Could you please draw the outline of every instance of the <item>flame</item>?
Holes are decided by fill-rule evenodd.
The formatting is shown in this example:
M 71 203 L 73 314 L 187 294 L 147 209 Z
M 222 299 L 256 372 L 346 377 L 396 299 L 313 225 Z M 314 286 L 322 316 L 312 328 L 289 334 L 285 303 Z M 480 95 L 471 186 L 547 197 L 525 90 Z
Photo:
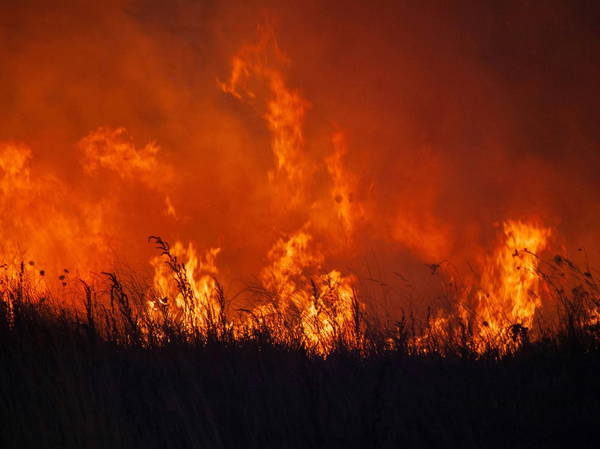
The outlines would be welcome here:
M 176 210 L 168 193 L 172 188 L 174 177 L 171 167 L 161 162 L 158 157 L 159 148 L 153 141 L 141 148 L 136 148 L 126 130 L 122 128 L 115 129 L 100 127 L 81 140 L 78 145 L 82 153 L 82 164 L 85 171 L 90 174 L 95 175 L 101 169 L 109 170 L 115 173 L 122 179 L 142 183 L 152 190 L 164 193 L 165 197 L 165 213 L 172 217 L 176 217 Z
M 199 257 L 193 244 L 189 243 L 186 248 L 179 240 L 169 251 L 151 259 L 151 264 L 154 268 L 154 274 L 153 283 L 155 295 L 148 303 L 153 311 L 161 309 L 177 318 L 187 331 L 192 332 L 198 331 L 206 332 L 213 327 L 222 313 L 222 303 L 219 298 L 216 277 L 218 270 L 216 264 L 216 258 L 221 248 L 212 248 L 206 251 L 203 257 Z
M 509 329 L 531 329 L 536 310 L 541 306 L 540 287 L 540 278 L 538 272 L 538 262 L 537 254 L 544 249 L 551 234 L 550 229 L 519 221 L 508 221 L 503 224 L 504 241 L 492 259 L 487 263 L 481 279 L 481 287 L 477 295 L 476 315 L 481 319 L 479 333 L 483 342 L 488 342 L 492 339 L 499 338 L 506 338 Z
M 258 44 L 243 46 L 232 59 L 232 70 L 228 81 L 217 83 L 222 90 L 243 101 L 254 103 L 263 98 L 250 86 L 257 81 L 266 83 L 268 92 L 262 106 L 263 110 L 262 114 L 271 133 L 271 146 L 275 161 L 275 169 L 269 172 L 269 178 L 275 189 L 281 189 L 281 203 L 285 205 L 296 204 L 303 200 L 306 178 L 312 170 L 303 154 L 304 137 L 303 128 L 304 119 L 309 103 L 300 93 L 288 87 L 281 71 L 276 68 L 274 63 L 283 64 L 289 62 L 278 46 L 272 30 L 261 27 Z
M 325 273 L 322 268 L 324 257 L 311 246 L 312 238 L 306 231 L 300 230 L 285 240 L 280 238 L 269 252 L 268 257 L 270 263 L 261 273 L 262 284 L 272 295 L 272 303 L 256 311 L 259 315 L 279 313 L 283 314 L 284 320 L 281 324 L 296 320 L 308 347 L 323 355 L 330 352 L 338 342 L 343 342 L 353 347 L 357 345 L 358 317 L 360 306 L 357 301 L 354 285 L 356 281 L 353 276 L 344 276 L 337 269 Z M 275 334 L 281 333 L 282 329 L 273 329 Z
M 344 276 L 338 270 L 322 271 L 323 256 L 311 247 L 311 237 L 306 231 L 300 230 L 285 240 L 279 239 L 268 254 L 270 264 L 262 270 L 260 277 L 263 287 L 270 297 L 266 304 L 257 304 L 248 312 L 252 318 L 236 325 L 249 328 L 266 327 L 275 338 L 284 343 L 293 341 L 292 336 L 299 332 L 306 349 L 325 356 L 341 343 L 353 348 L 359 346 L 360 316 L 363 307 L 358 301 L 354 287 L 355 280 L 354 276 Z M 153 298 L 148 301 L 149 310 L 154 319 L 167 316 L 177 320 L 189 332 L 208 333 L 215 330 L 218 325 L 231 329 L 236 324 L 225 317 L 224 299 L 216 279 L 218 271 L 215 261 L 220 249 L 214 248 L 207 251 L 203 258 L 199 258 L 192 243 L 186 247 L 179 241 L 172 247 L 166 247 L 162 254 L 152 259 L 150 264 L 154 267 Z
M 356 194 L 358 190 L 358 180 L 354 173 L 350 171 L 344 163 L 344 159 L 347 153 L 347 148 L 344 134 L 339 131 L 332 136 L 332 142 L 334 150 L 332 154 L 326 158 L 326 166 L 332 180 L 332 196 L 335 202 L 335 209 L 344 229 L 348 235 L 351 235 L 358 221 L 365 216 L 365 211 L 363 205 L 357 201 Z
M 426 332 L 414 338 L 413 345 L 419 352 L 444 351 L 446 346 L 461 342 L 467 335 L 469 322 L 473 321 L 472 349 L 479 353 L 491 350 L 506 353 L 518 348 L 529 339 L 536 312 L 542 305 L 542 278 L 539 271 L 540 259 L 539 255 L 545 248 L 552 231 L 549 228 L 517 220 L 507 220 L 502 227 L 502 238 L 494 254 L 485 260 L 480 278 L 472 278 L 466 289 L 460 290 L 457 304 L 449 311 L 438 310 L 428 322 Z M 455 285 L 456 280 L 451 278 L 450 283 Z M 478 289 L 468 288 L 475 285 L 479 285 Z
M 163 315 L 168 315 L 178 320 L 188 332 L 199 332 L 206 333 L 215 330 L 224 313 L 224 307 L 216 279 L 218 272 L 216 264 L 216 258 L 221 248 L 212 248 L 206 251 L 203 257 L 199 257 L 194 245 L 190 242 L 186 248 L 181 242 L 176 242 L 174 246 L 159 256 L 152 258 L 151 264 L 154 268 L 153 284 L 154 288 L 154 296 L 149 302 L 149 306 L 152 312 L 162 311 Z
M 39 175 L 32 170 L 32 150 L 26 146 L 13 144 L 0 144 L 0 187 L 2 191 L 0 206 L 3 212 L 0 222 L 4 235 L 1 245 L 2 263 L 6 264 L 13 277 L 23 271 L 20 266 L 24 261 L 26 269 L 35 280 L 35 285 L 47 287 L 49 276 L 57 283 L 64 284 L 65 268 L 84 272 L 107 260 L 107 253 L 102 231 L 104 208 L 102 203 L 95 204 L 81 201 L 73 205 L 69 200 L 72 196 L 70 189 L 57 177 L 47 174 Z
M 319 224 L 325 228 L 330 228 L 332 219 L 338 219 L 348 234 L 353 230 L 355 218 L 360 215 L 360 208 L 354 204 L 355 176 L 342 164 L 346 150 L 343 134 L 337 131 L 332 138 L 333 153 L 324 160 L 332 185 L 332 191 L 325 201 L 328 208 L 313 207 L 322 199 L 316 198 L 308 209 L 313 211 L 304 227 L 290 236 L 287 240 L 281 239 L 274 244 L 267 256 L 270 264 L 261 271 L 260 278 L 264 288 L 272 295 L 272 302 L 252 310 L 252 316 L 268 317 L 272 332 L 283 340 L 284 327 L 295 321 L 308 347 L 322 354 L 331 351 L 337 340 L 349 342 L 347 337 L 356 326 L 356 295 L 353 286 L 355 279 L 336 270 L 324 273 L 322 268 L 326 257 L 312 247 L 313 238 L 307 230 L 312 225 Z M 304 118 L 310 104 L 299 92 L 289 88 L 282 73 L 276 66 L 289 62 L 278 46 L 271 30 L 261 29 L 261 38 L 257 44 L 244 46 L 232 60 L 232 69 L 228 82 L 219 83 L 222 90 L 243 101 L 267 104 L 263 116 L 271 135 L 271 147 L 275 160 L 274 170 L 269 172 L 272 200 L 276 208 L 290 209 L 307 206 L 308 189 L 307 178 L 315 169 L 304 154 Z M 266 82 L 267 86 L 266 102 L 250 85 L 256 80 Z
M 356 176 L 346 166 L 344 162 L 347 151 L 344 133 L 338 130 L 331 137 L 332 151 L 323 161 L 332 186 L 330 195 L 314 198 L 309 197 L 310 183 L 309 177 L 315 176 L 317 169 L 316 165 L 306 154 L 303 129 L 305 117 L 310 105 L 300 92 L 289 87 L 282 72 L 277 66 L 289 64 L 288 59 L 279 48 L 272 30 L 261 28 L 258 44 L 244 46 L 231 60 L 232 69 L 228 81 L 218 83 L 219 87 L 225 92 L 244 102 L 262 105 L 263 110 L 262 115 L 271 134 L 271 148 L 274 158 L 274 167 L 269 173 L 270 189 L 269 193 L 275 211 L 290 211 L 294 209 L 303 209 L 309 212 L 308 222 L 332 234 L 331 225 L 334 220 L 340 220 L 348 237 L 353 232 L 356 223 L 365 213 L 364 209 L 357 199 L 358 184 Z M 267 86 L 266 93 L 252 87 L 255 81 L 265 82 Z
M 0 207 L 3 212 L 0 221 L 4 236 L 0 246 L 3 286 L 16 285 L 25 286 L 30 293 L 39 298 L 59 297 L 62 304 L 78 307 L 80 291 L 79 278 L 92 283 L 99 272 L 113 268 L 116 260 L 112 243 L 122 229 L 123 223 L 118 222 L 118 213 L 122 208 L 119 195 L 98 195 L 83 182 L 75 185 L 47 170 L 41 170 L 35 163 L 34 152 L 28 146 L 12 143 L 0 143 Z M 78 145 L 82 171 L 86 176 L 83 181 L 98 182 L 99 171 L 103 169 L 109 172 L 103 174 L 105 178 L 115 174 L 120 178 L 164 194 L 170 215 L 177 213 L 168 196 L 173 180 L 171 168 L 158 159 L 158 147 L 152 143 L 138 150 L 123 128 L 99 128 L 82 139 Z

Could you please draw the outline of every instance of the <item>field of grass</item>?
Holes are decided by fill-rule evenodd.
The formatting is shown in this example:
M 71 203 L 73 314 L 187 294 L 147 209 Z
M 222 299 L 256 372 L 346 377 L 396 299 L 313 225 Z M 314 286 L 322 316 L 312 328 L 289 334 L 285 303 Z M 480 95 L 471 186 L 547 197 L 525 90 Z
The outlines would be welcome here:
M 265 329 L 234 337 L 229 333 L 191 333 L 171 322 L 153 331 L 160 339 L 143 335 L 117 279 L 112 279 L 114 305 L 100 314 L 90 305 L 92 296 L 87 295 L 87 314 L 76 314 L 30 299 L 22 287 L 4 288 L 0 305 L 0 447 L 7 448 L 364 448 L 482 448 L 597 447 L 600 412 L 600 336 L 596 328 L 578 328 L 567 314 L 561 328 L 550 336 L 521 344 L 518 350 L 502 355 L 493 351 L 475 355 L 467 342 L 440 350 L 411 350 L 396 329 L 395 344 L 390 345 L 389 335 L 366 328 L 360 351 L 342 342 L 326 357 L 316 355 L 292 341 L 282 345 Z

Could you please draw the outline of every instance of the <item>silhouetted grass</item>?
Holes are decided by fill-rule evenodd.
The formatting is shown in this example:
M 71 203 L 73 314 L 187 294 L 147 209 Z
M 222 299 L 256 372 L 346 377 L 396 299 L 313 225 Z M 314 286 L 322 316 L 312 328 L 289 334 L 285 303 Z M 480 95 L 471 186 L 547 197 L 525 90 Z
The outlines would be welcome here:
M 273 335 L 270 326 L 253 326 L 234 335 L 221 314 L 216 313 L 211 331 L 185 329 L 167 313 L 156 321 L 145 316 L 142 302 L 112 273 L 106 273 L 108 301 L 102 302 L 92 287 L 82 282 L 82 311 L 59 309 L 30 296 L 22 280 L 2 289 L 0 305 L 0 447 L 115 448 L 431 448 L 447 447 L 478 448 L 598 447 L 597 427 L 600 416 L 600 333 L 589 321 L 587 303 L 596 300 L 593 278 L 560 260 L 575 277 L 591 280 L 586 289 L 578 285 L 568 291 L 554 283 L 562 301 L 560 322 L 533 341 L 522 336 L 526 330 L 515 328 L 515 338 L 521 339 L 517 350 L 506 353 L 494 351 L 475 353 L 468 323 L 450 322 L 442 334 L 432 333 L 419 350 L 412 342 L 428 327 L 409 315 L 390 326 L 373 325 L 365 316 L 360 328 L 361 346 L 350 346 L 342 337 L 328 357 L 317 356 L 291 334 L 285 342 Z M 221 290 L 223 310 L 226 302 Z

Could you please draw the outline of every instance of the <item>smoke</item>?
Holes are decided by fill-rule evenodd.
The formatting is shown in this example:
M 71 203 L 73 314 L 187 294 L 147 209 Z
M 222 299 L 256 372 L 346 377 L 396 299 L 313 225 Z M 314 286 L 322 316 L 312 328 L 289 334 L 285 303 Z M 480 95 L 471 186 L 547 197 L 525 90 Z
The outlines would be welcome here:
M 590 2 L 459 2 L 447 7 L 435 2 L 298 2 L 252 1 L 248 2 L 179 0 L 174 2 L 142 1 L 77 2 L 9 1 L 0 5 L 0 94 L 3 109 L 0 142 L 15 142 L 31 150 L 29 176 L 33 179 L 55 178 L 60 184 L 62 213 L 75 217 L 62 238 L 74 239 L 73 233 L 93 233 L 94 249 L 104 239 L 107 253 L 97 261 L 114 265 L 117 259 L 146 269 L 152 251 L 145 238 L 156 233 L 168 240 L 194 241 L 198 248 L 221 248 L 216 264 L 229 286 L 246 285 L 256 279 L 273 244 L 307 226 L 330 265 L 401 285 L 396 272 L 416 284 L 429 282 L 427 265 L 449 259 L 463 270 L 468 261 L 481 261 L 494 245 L 505 219 L 533 221 L 553 229 L 554 249 L 568 252 L 585 246 L 592 258 L 597 249 L 600 131 L 597 127 L 600 67 L 595 60 L 600 48 L 597 7 Z M 277 179 L 278 155 L 273 142 L 278 132 L 268 117 L 274 94 L 273 79 L 254 67 L 238 90 L 222 88 L 231 75 L 233 61 L 243 48 L 259 43 L 266 30 L 272 31 L 266 55 L 257 59 L 278 74 L 284 90 L 305 100 L 296 152 L 307 170 L 292 188 L 302 198 L 288 208 L 285 203 L 291 184 Z M 119 137 L 123 151 L 91 161 L 88 143 L 103 132 Z M 10 215 L 5 204 L 4 229 L 12 229 L 28 211 L 24 206 Z M 80 223 L 90 221 L 89 208 L 95 210 L 93 231 Z M 45 226 L 42 216 L 30 228 Z

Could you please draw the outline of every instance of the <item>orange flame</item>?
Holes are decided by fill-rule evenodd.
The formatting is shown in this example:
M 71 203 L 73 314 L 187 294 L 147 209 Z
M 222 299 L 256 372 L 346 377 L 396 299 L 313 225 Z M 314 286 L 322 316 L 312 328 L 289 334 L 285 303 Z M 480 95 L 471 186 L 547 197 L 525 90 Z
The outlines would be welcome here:
M 323 274 L 322 265 L 324 259 L 322 255 L 311 248 L 311 237 L 307 232 L 301 230 L 292 235 L 288 240 L 280 239 L 269 252 L 270 265 L 261 271 L 261 279 L 265 288 L 274 295 L 273 303 L 285 318 L 296 318 L 309 347 L 324 355 L 332 350 L 337 341 L 343 342 L 352 346 L 356 346 L 356 331 L 359 310 L 354 287 L 355 279 L 351 276 L 343 276 L 337 269 Z M 265 309 L 258 311 L 264 314 Z
M 21 271 L 18 267 L 25 260 L 27 269 L 37 276 L 35 284 L 47 286 L 48 275 L 55 281 L 59 277 L 64 277 L 64 268 L 78 269 L 84 273 L 104 260 L 105 246 L 103 241 L 102 220 L 104 209 L 102 204 L 94 204 L 83 201 L 73 204 L 68 200 L 72 195 L 68 187 L 56 177 L 47 174 L 41 175 L 34 173 L 31 166 L 32 152 L 28 147 L 11 144 L 1 144 L 0 149 L 0 187 L 2 191 L 0 206 L 4 212 L 0 218 L 0 224 L 5 235 L 0 246 L 3 258 L 2 262 L 8 265 L 14 274 Z
M 139 182 L 151 189 L 165 193 L 165 213 L 172 217 L 176 218 L 176 212 L 170 197 L 167 193 L 173 182 L 174 176 L 172 168 L 158 160 L 159 147 L 154 143 L 150 143 L 140 149 L 136 148 L 124 128 L 111 129 L 107 128 L 99 128 L 80 141 L 79 146 L 83 154 L 82 164 L 87 173 L 94 174 L 100 169 L 110 170 L 118 175 L 121 179 Z
M 540 287 L 540 279 L 537 272 L 538 264 L 537 254 L 544 249 L 551 233 L 549 229 L 518 221 L 508 221 L 503 224 L 504 241 L 494 256 L 486 266 L 481 279 L 481 289 L 477 294 L 476 314 L 480 320 L 479 334 L 483 342 L 488 342 L 492 339 L 501 338 L 506 338 L 509 328 L 515 330 L 514 326 L 519 326 L 518 329 L 531 329 L 536 310 L 541 306 Z
M 261 29 L 261 38 L 257 44 L 244 46 L 232 60 L 232 72 L 227 82 L 219 82 L 219 88 L 241 100 L 254 103 L 262 98 L 251 86 L 253 82 L 266 82 L 268 91 L 265 109 L 262 113 L 272 135 L 271 146 L 275 159 L 275 170 L 269 173 L 269 177 L 275 188 L 284 190 L 281 194 L 283 204 L 288 205 L 290 200 L 301 201 L 305 186 L 305 179 L 311 169 L 303 155 L 303 147 L 304 143 L 303 128 L 304 117 L 309 104 L 300 93 L 289 88 L 281 72 L 270 64 L 287 62 L 287 58 L 280 51 L 272 31 L 265 29 Z
M 215 277 L 218 272 L 216 265 L 216 258 L 220 251 L 219 247 L 207 250 L 203 258 L 199 257 L 193 244 L 186 247 L 180 242 L 176 242 L 169 253 L 172 258 L 165 261 L 165 254 L 153 258 L 150 263 L 154 268 L 154 297 L 148 302 L 152 312 L 162 311 L 169 314 L 178 319 L 187 331 L 192 332 L 199 331 L 204 332 L 211 331 L 224 312 Z

